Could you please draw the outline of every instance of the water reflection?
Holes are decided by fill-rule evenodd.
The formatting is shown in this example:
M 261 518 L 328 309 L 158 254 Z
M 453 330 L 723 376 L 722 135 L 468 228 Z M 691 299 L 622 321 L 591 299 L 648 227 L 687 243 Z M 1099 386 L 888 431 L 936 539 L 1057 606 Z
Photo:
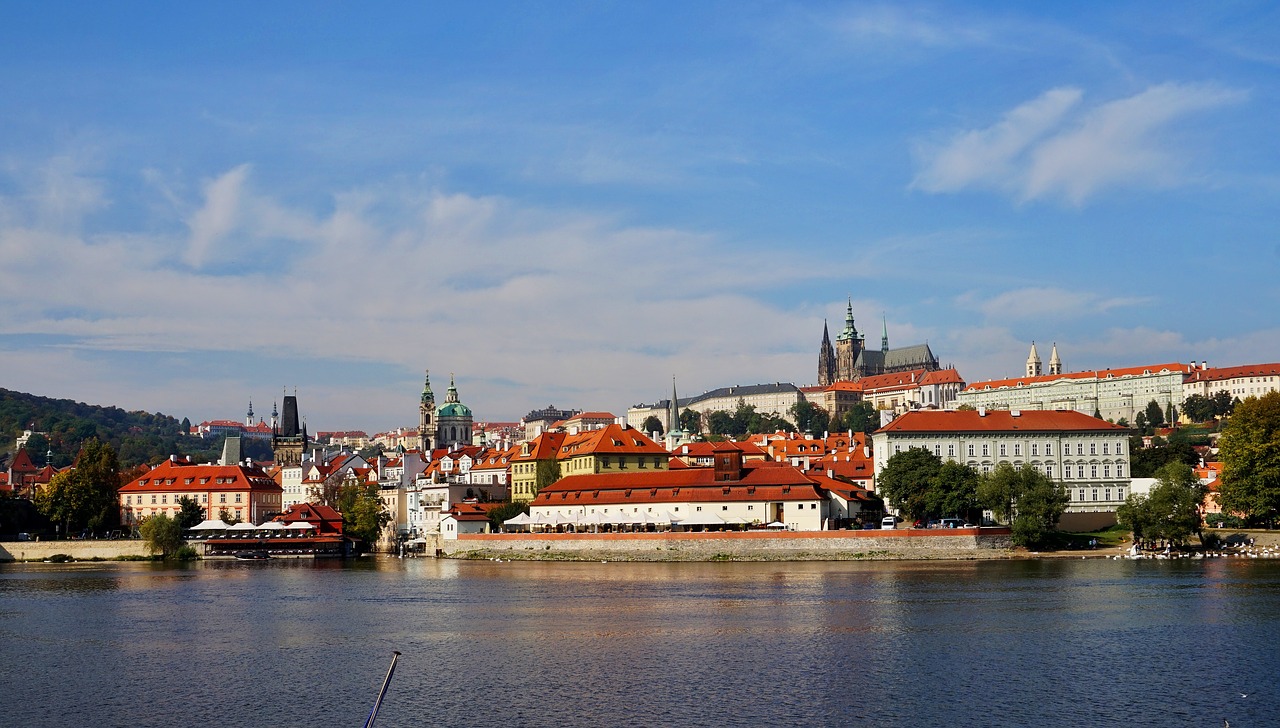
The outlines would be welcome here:
M 4 724 L 47 725 L 90 719 L 110 725 L 357 723 L 368 707 L 393 649 L 404 653 L 378 725 L 603 723 L 709 725 L 808 724 L 947 725 L 1180 725 L 1263 724 L 1280 706 L 1263 688 L 1277 665 L 1271 646 L 1280 610 L 1280 569 L 1267 562 L 1178 562 L 1052 561 L 930 563 L 596 564 L 368 559 L 352 563 L 329 561 L 208 562 L 179 568 L 153 564 L 19 565 L 0 567 L 0 664 L 24 667 L 6 671 L 6 688 L 16 695 Z

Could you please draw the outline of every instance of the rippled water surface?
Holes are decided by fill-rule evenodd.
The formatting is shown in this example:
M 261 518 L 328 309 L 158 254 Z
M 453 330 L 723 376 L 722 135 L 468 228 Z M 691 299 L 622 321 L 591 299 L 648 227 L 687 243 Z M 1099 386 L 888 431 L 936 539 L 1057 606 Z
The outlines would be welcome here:
M 928 563 L 638 564 L 507 563 L 383 559 L 354 562 L 198 563 L 184 568 L 139 564 L 5 565 L 0 575 L 0 726 L 247 726 L 362 725 L 395 649 L 403 653 L 377 725 L 578 725 L 1177 726 L 1280 726 L 1280 564 L 1258 560 L 1185 562 L 1049 561 Z

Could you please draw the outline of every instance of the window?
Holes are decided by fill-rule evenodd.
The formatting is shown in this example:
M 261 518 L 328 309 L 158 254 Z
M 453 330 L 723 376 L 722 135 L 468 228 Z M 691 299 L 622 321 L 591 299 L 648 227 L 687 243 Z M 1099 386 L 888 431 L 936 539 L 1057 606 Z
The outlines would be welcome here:
M 1103 470 L 1103 474 L 1104 478 L 1111 478 L 1111 466 L 1104 463 Z
M 935 442 L 934 449 L 934 455 L 936 456 L 940 456 L 941 454 L 941 445 L 936 443 Z
M 1038 456 L 1038 444 L 1032 443 L 1030 446 L 1030 456 Z
M 1077 443 L 1077 449 L 1076 447 L 1077 455 L 1079 456 L 1083 455 L 1083 443 Z
M 1123 453 L 1122 447 L 1122 443 L 1121 442 L 1117 442 L 1115 448 L 1115 453 L 1118 455 Z
M 1051 478 L 1053 477 L 1053 466 L 1050 462 L 1045 465 L 1045 475 Z
M 1070 465 L 1064 466 L 1064 478 L 1069 479 L 1073 476 L 1070 474 L 1072 473 Z
M 1124 488 L 1122 487 L 1117 489 L 1117 500 L 1124 500 L 1125 496 L 1124 495 Z
M 1116 464 L 1116 476 L 1122 478 L 1123 476 L 1123 468 L 1124 468 L 1123 464 Z
M 1014 456 L 1021 456 L 1021 443 L 1014 443 Z
M 1082 502 L 1085 500 L 1085 491 L 1083 488 L 1078 490 L 1078 500 Z
M 222 503 L 226 503 L 226 494 L 224 493 L 220 493 L 219 496 L 219 502 Z
M 700 506 L 695 507 L 695 509 L 697 512 L 701 512 L 702 511 L 702 507 Z
M 1110 502 L 1111 498 L 1111 490 L 1112 489 L 1108 488 L 1104 490 L 1105 500 Z
M 1046 456 L 1052 456 L 1053 452 L 1052 451 L 1052 443 L 1046 443 L 1045 446 L 1045 452 L 1044 450 Z
M 1090 465 L 1090 477 L 1097 479 L 1097 465 Z
M 955 457 L 955 444 L 948 444 L 948 457 Z
M 236 493 L 235 496 L 235 502 L 237 503 L 241 503 L 242 501 L 242 494 L 240 493 Z
M 1089 455 L 1097 455 L 1097 448 L 1096 443 L 1089 443 Z
M 167 503 L 167 495 L 162 493 L 160 501 L 163 505 Z
M 1098 489 L 1094 488 L 1091 492 L 1091 501 L 1097 501 L 1099 493 Z
M 156 504 L 157 500 L 155 494 L 151 494 L 151 504 Z
M 901 451 L 901 446 L 897 444 L 895 444 L 894 449 L 895 454 L 900 453 Z
M 1102 454 L 1105 455 L 1109 455 L 1109 443 L 1103 443 L 1102 446 Z
M 975 447 L 973 444 L 969 444 L 967 448 L 967 452 L 969 457 L 975 457 Z
M 1002 458 L 1007 455 L 1006 448 L 1006 444 L 1002 443 L 999 446 L 999 454 Z
M 982 456 L 989 456 L 990 452 L 990 446 L 987 442 L 982 445 Z
M 728 510 L 728 506 L 726 505 L 722 505 L 722 511 L 726 511 Z
M 754 509 L 754 505 L 748 505 L 747 508 L 748 511 L 750 511 Z

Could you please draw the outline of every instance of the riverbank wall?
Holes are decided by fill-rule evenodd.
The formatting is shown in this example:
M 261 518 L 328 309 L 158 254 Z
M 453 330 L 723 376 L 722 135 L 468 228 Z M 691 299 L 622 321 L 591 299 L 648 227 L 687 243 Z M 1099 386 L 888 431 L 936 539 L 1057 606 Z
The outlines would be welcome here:
M 65 554 L 77 560 L 101 559 L 110 560 L 126 557 L 148 556 L 149 552 L 141 539 L 122 539 L 120 540 L 69 540 L 0 542 L 0 561 L 42 561 L 56 554 Z
M 846 560 L 959 560 L 1008 558 L 1012 555 L 1009 529 L 1002 528 L 942 530 L 905 529 L 889 530 L 792 532 L 788 531 L 616 533 L 482 534 L 460 534 L 456 540 L 441 540 L 438 555 L 450 558 L 492 558 L 536 560 L 627 561 L 823 561 Z

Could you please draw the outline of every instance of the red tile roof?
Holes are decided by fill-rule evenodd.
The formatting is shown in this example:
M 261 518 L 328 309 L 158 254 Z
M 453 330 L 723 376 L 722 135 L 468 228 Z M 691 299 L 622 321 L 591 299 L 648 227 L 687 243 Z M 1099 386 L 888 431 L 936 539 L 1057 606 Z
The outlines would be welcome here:
M 1271 363 L 1269 364 L 1255 364 L 1232 367 L 1211 368 L 1202 370 L 1198 369 L 1194 371 L 1185 379 L 1186 383 L 1220 381 L 1239 378 L 1274 376 L 1280 375 L 1280 363 Z
M 616 424 L 612 424 L 599 429 L 583 431 L 575 435 L 568 435 L 563 441 L 559 449 L 558 458 L 562 460 L 585 455 L 616 455 L 620 454 L 669 455 L 666 449 L 654 442 L 647 436 L 638 430 Z
M 246 490 L 281 493 L 283 488 L 260 468 L 237 465 L 199 465 L 170 460 L 162 463 L 119 489 L 120 493 L 143 492 L 185 492 L 193 490 L 223 491 Z
M 1021 431 L 1045 432 L 1068 431 L 1112 431 L 1118 433 L 1127 433 L 1128 429 L 1073 410 L 1023 410 L 1016 416 L 1009 410 L 986 410 L 985 415 L 975 410 L 958 410 L 954 411 L 911 411 L 900 416 L 876 432 L 954 432 Z
M 715 481 L 715 470 L 711 468 L 691 468 L 679 470 L 576 475 L 565 477 L 542 489 L 534 499 L 532 505 L 550 506 L 637 503 L 772 501 L 822 500 L 822 496 L 813 481 L 796 469 L 785 464 L 764 462 L 743 468 L 742 479 L 735 481 Z

